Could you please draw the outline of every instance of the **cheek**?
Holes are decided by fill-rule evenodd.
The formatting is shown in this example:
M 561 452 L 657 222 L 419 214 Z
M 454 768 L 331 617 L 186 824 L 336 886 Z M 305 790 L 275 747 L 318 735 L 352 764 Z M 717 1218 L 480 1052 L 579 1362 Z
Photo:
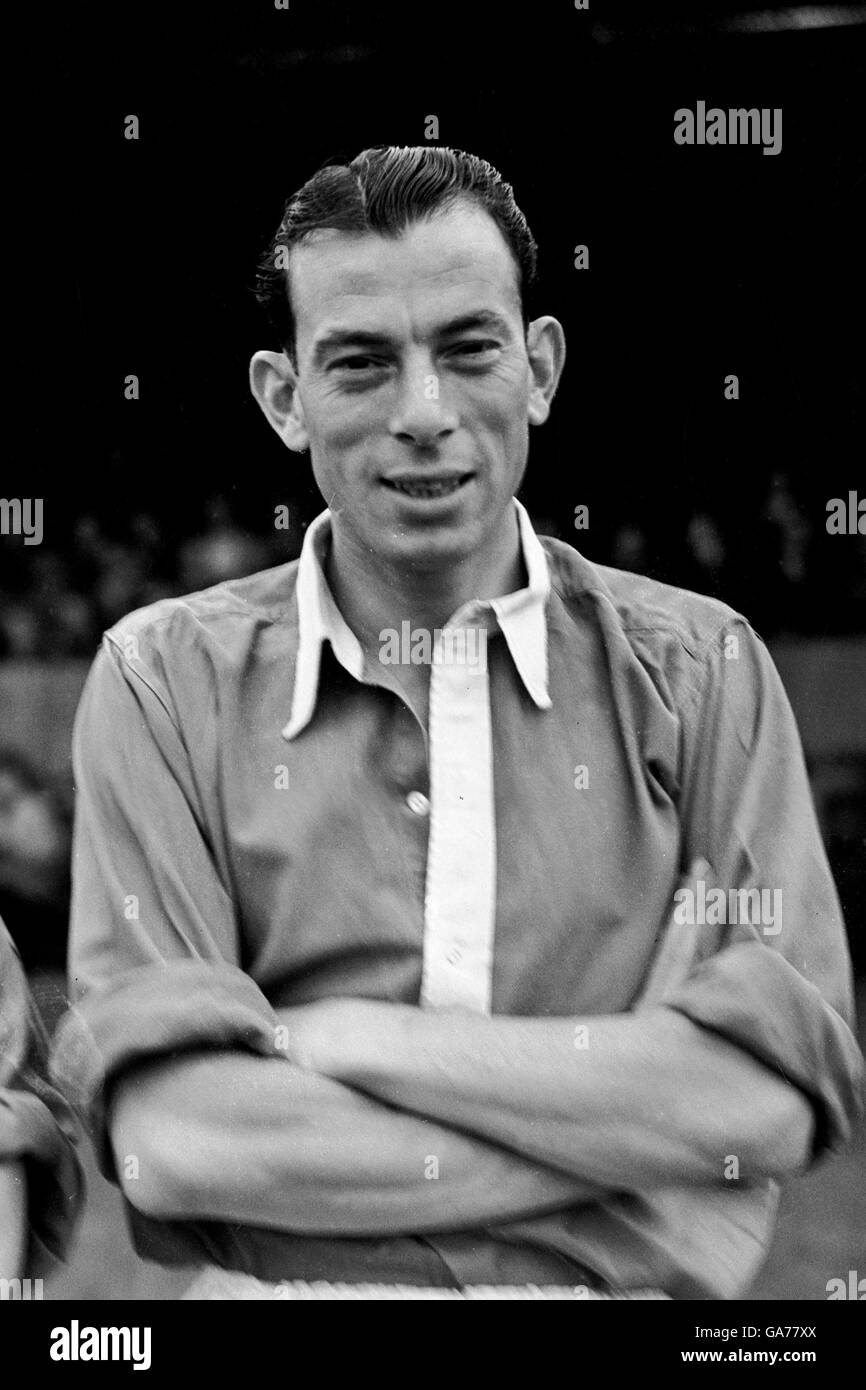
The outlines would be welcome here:
M 306 419 L 311 452 L 316 453 L 329 470 L 339 470 L 346 462 L 346 458 L 371 431 L 367 421 L 358 410 L 347 411 L 338 407 L 329 411 L 326 407 Z
M 527 370 L 519 364 L 505 366 L 484 378 L 477 386 L 469 385 L 464 397 L 466 411 L 501 435 L 513 435 L 519 433 L 524 427 L 528 415 L 530 382 Z
M 364 397 L 360 395 L 350 397 L 331 395 L 313 401 L 308 409 L 305 404 L 305 421 L 311 442 L 327 454 L 336 455 L 347 451 L 360 444 L 374 432 L 381 432 L 385 405 L 372 394 Z
M 381 436 L 381 429 L 375 426 L 356 409 L 350 413 L 341 409 L 327 410 L 307 424 L 312 470 L 318 487 L 329 506 L 354 488 L 362 486 L 374 462 L 382 453 L 375 443 Z
M 528 401 L 524 402 L 519 393 L 519 384 L 510 391 L 499 391 L 487 394 L 473 403 L 471 418 L 476 428 L 492 440 L 511 443 L 524 437 L 528 428 L 527 417 Z
M 529 447 L 529 426 L 526 406 L 512 394 L 506 397 L 489 400 L 476 416 L 476 425 L 479 443 L 493 466 L 493 475 L 501 480 L 508 478 L 512 480 L 522 472 L 526 465 Z

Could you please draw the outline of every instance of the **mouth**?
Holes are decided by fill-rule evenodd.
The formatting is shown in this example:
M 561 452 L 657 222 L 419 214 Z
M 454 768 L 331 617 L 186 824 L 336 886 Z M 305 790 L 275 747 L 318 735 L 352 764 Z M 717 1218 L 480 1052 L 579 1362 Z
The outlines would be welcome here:
M 473 478 L 472 472 L 463 474 L 451 474 L 444 477 L 434 478 L 399 477 L 381 479 L 385 485 L 407 497 L 420 500 L 435 500 L 455 494 Z

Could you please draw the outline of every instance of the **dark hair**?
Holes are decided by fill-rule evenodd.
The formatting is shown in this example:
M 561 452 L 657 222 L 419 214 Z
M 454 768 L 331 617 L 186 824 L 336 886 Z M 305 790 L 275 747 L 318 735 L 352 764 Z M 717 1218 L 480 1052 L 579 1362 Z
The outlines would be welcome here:
M 512 188 L 489 162 L 463 151 L 440 146 L 380 147 L 364 150 L 347 165 L 333 163 L 320 168 L 288 201 L 279 227 L 258 267 L 255 296 L 264 308 L 284 350 L 295 358 L 295 325 L 289 290 L 288 251 L 312 233 L 323 228 L 356 233 L 372 232 L 396 236 L 413 224 L 465 197 L 474 201 L 490 215 L 507 241 L 516 262 L 524 326 L 530 319 L 530 295 L 536 280 L 537 246 L 524 216 L 516 204 Z

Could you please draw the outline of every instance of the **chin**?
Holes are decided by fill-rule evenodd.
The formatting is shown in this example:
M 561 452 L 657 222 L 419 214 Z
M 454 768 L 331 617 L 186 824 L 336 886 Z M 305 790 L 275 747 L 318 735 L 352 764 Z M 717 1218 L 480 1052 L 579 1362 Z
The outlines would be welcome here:
M 392 547 L 385 558 L 394 566 L 401 566 L 414 571 L 437 571 L 446 566 L 455 566 L 467 558 L 472 552 L 472 547 L 454 546 L 435 546 L 418 544 Z
M 426 532 L 419 531 L 389 532 L 386 549 L 382 549 L 382 534 L 378 536 L 379 549 L 385 558 L 396 564 L 404 563 L 416 568 L 439 568 L 444 564 L 456 564 L 476 553 L 483 539 L 480 526 L 464 524 L 435 532 L 431 529 Z

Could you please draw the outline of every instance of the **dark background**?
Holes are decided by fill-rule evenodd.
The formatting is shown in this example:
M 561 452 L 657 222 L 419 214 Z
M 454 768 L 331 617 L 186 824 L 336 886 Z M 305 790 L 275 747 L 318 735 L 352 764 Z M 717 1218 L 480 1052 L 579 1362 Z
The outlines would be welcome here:
M 570 540 L 588 555 L 721 596 L 747 613 L 762 634 L 866 632 L 866 540 L 826 534 L 826 501 L 866 487 L 862 334 L 864 26 L 743 33 L 780 17 L 781 7 L 685 3 L 638 6 L 592 1 L 587 13 L 562 0 L 526 4 L 382 4 L 292 0 L 287 12 L 259 3 L 41 10 L 8 62 L 27 78 L 12 162 L 17 253 L 10 262 L 10 344 L 21 345 L 10 401 L 22 424 L 2 474 L 1 495 L 44 497 L 47 551 L 73 552 L 75 520 L 85 514 L 120 541 L 139 512 L 159 531 L 146 560 L 170 586 L 176 545 L 213 525 L 214 512 L 271 542 L 271 562 L 287 557 L 274 548 L 273 506 L 287 502 L 303 524 L 322 508 L 306 459 L 291 457 L 261 419 L 245 384 L 250 352 L 272 343 L 251 291 L 256 263 L 291 192 L 325 160 L 377 143 L 424 144 L 425 117 L 438 115 L 441 141 L 483 154 L 510 180 L 540 245 L 541 306 L 565 322 L 570 356 L 551 422 L 533 435 L 524 499 L 543 530 Z M 775 157 L 756 147 L 679 147 L 673 142 L 674 110 L 698 102 L 727 107 L 783 107 L 783 147 Z M 35 552 L 8 541 L 0 548 L 0 591 L 22 592 Z M 697 513 L 712 521 L 705 557 L 687 528 Z M 126 373 L 140 376 L 141 400 L 124 400 Z M 124 139 L 124 116 L 140 117 L 141 140 Z M 590 530 L 574 532 L 576 505 L 589 505 Z M 589 245 L 590 270 L 573 269 L 576 244 Z M 723 399 L 726 374 L 739 376 L 740 400 Z M 623 527 L 642 531 L 629 551 Z M 800 559 L 780 565 L 787 544 Z
M 11 103 L 3 178 L 8 238 L 2 320 L 8 360 L 0 498 L 43 498 L 45 535 L 40 547 L 0 535 L 0 912 L 23 955 L 47 1027 L 67 1004 L 63 969 L 68 908 L 72 717 L 102 629 L 142 603 L 296 555 L 304 526 L 322 507 L 306 461 L 285 451 L 248 395 L 246 366 L 253 349 L 273 345 L 252 295 L 255 267 L 291 193 L 325 160 L 380 143 L 423 144 L 426 117 L 438 116 L 441 141 L 485 155 L 512 183 L 541 247 L 541 308 L 565 322 L 570 356 L 550 423 L 534 432 L 524 496 L 539 530 L 560 535 L 596 561 L 621 564 L 727 599 L 768 638 L 800 726 L 822 833 L 845 913 L 857 978 L 861 1045 L 866 1036 L 866 537 L 826 534 L 827 500 L 865 491 L 862 297 L 866 6 L 786 8 L 770 0 L 628 4 L 539 0 L 535 4 L 399 3 L 246 0 L 228 4 L 48 5 L 0 17 Z M 860 1266 L 866 1237 L 866 1128 L 860 1125 L 850 1149 L 786 1188 L 778 1229 L 753 1297 L 824 1300 L 828 1281 Z M 70 1261 L 47 1285 L 48 1298 L 175 1299 L 190 1278 L 137 1260 L 125 1235 L 121 1204 L 84 1149 L 91 1197 Z M 783 108 L 783 149 L 675 146 L 674 111 L 707 106 Z M 290 505 L 292 532 L 273 530 L 276 505 Z M 589 245 L 590 270 L 573 269 L 575 245 Z M 124 400 L 124 377 L 140 377 L 141 400 Z M 739 376 L 740 400 L 724 400 L 724 376 Z M 141 140 L 124 139 L 126 115 L 139 116 Z M 575 506 L 589 506 L 589 530 L 573 530 Z

